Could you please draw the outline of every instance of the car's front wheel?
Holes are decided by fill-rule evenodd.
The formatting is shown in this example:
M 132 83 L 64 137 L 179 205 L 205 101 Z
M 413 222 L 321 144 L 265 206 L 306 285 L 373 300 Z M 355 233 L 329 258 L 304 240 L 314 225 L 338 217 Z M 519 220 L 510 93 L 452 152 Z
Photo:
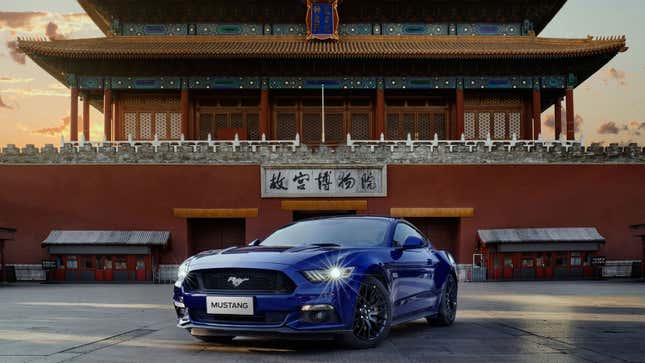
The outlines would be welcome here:
M 449 326 L 455 321 L 457 309 L 457 304 L 458 286 L 456 280 L 453 275 L 449 275 L 445 283 L 437 314 L 426 318 L 429 324 L 440 326 Z
M 348 347 L 356 349 L 362 349 L 375 347 L 385 339 L 389 333 L 391 325 L 392 308 L 391 303 L 387 289 L 378 279 L 371 277 L 366 277 L 361 284 L 356 301 L 356 305 L 354 311 L 354 320 L 352 332 L 340 336 L 341 342 Z

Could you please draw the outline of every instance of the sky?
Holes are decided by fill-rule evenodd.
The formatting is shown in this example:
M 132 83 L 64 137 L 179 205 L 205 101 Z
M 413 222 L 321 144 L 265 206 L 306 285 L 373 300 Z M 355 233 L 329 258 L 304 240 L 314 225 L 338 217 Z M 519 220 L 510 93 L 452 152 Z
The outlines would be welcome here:
M 74 0 L 0 0 L 0 147 L 10 143 L 20 146 L 27 144 L 43 145 L 48 143 L 59 144 L 61 133 L 68 138 L 70 101 L 68 89 L 26 57 L 15 50 L 16 36 L 48 38 L 76 38 L 99 37 L 103 35 Z M 645 34 L 642 30 L 642 16 L 645 12 L 645 0 L 569 0 L 560 12 L 539 36 L 547 37 L 583 38 L 589 35 L 597 36 L 626 35 L 629 49 L 627 53 L 621 53 L 597 73 L 577 88 L 575 92 L 575 104 L 576 122 L 579 127 L 577 138 L 582 135 L 586 144 L 593 142 L 626 144 L 632 142 L 645 146 Z M 91 107 L 91 139 L 101 140 L 103 132 L 102 115 Z M 543 138 L 553 139 L 553 108 L 543 112 Z

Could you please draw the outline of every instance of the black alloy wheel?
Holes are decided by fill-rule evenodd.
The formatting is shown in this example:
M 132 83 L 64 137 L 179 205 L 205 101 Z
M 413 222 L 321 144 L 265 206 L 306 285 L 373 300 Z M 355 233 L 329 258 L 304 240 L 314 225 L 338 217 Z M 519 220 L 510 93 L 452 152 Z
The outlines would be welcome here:
M 379 280 L 371 277 L 366 277 L 360 287 L 357 297 L 354 315 L 354 322 L 352 332 L 343 336 L 343 343 L 352 348 L 370 348 L 376 346 L 388 335 L 391 324 L 391 304 L 388 291 Z
M 444 326 L 448 326 L 455 322 L 457 310 L 458 286 L 456 280 L 453 275 L 449 275 L 445 283 L 437 315 L 426 317 L 427 321 L 432 325 Z

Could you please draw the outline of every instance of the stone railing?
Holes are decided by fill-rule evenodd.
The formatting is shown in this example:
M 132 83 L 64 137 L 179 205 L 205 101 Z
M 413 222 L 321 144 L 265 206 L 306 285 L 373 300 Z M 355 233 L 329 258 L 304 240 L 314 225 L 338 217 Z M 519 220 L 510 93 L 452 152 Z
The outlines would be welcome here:
M 338 164 L 376 163 L 383 164 L 538 164 L 561 163 L 645 163 L 645 149 L 635 144 L 624 146 L 614 144 L 604 147 L 599 144 L 584 146 L 584 141 L 548 140 L 490 140 L 438 140 L 410 140 L 391 141 L 383 140 L 352 140 L 348 134 L 346 143 L 334 146 L 302 144 L 298 136 L 293 140 L 267 140 L 245 141 L 236 139 L 225 141 L 203 140 L 147 141 L 95 142 L 66 142 L 62 140 L 59 149 L 50 144 L 40 148 L 30 145 L 20 149 L 13 145 L 3 148 L 0 154 L 0 164 L 290 164 L 295 163 Z

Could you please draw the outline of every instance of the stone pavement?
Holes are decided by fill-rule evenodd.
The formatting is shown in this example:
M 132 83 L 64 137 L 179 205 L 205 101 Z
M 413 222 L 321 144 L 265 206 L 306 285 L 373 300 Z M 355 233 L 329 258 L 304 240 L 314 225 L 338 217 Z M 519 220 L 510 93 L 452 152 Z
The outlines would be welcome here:
M 645 362 L 645 282 L 598 281 L 594 282 L 551 282 L 465 283 L 460 285 L 459 312 L 456 324 L 446 328 L 429 327 L 424 321 L 417 321 L 394 328 L 389 338 L 378 348 L 367 350 L 346 350 L 329 341 L 291 341 L 245 338 L 238 338 L 228 345 L 207 344 L 194 339 L 175 326 L 174 312 L 170 304 L 171 285 L 130 285 L 20 284 L 0 287 L 0 362 L 176 362 L 252 362 L 391 362 L 492 361 L 498 362 L 547 361 Z

